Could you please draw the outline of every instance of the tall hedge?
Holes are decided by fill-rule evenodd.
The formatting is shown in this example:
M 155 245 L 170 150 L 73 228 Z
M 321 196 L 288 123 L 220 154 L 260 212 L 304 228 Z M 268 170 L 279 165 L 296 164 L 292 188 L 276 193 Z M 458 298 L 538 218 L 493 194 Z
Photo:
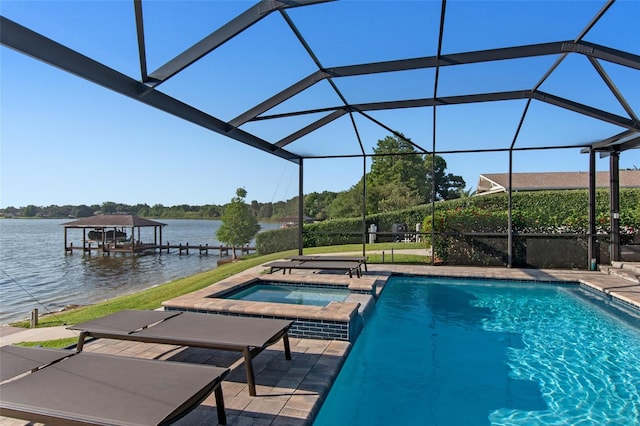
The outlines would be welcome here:
M 279 229 L 266 231 L 257 234 L 256 239 L 256 252 L 261 255 L 294 249 L 298 247 L 298 239 L 297 241 L 298 232 L 298 228 L 283 228 Z
M 515 232 L 542 233 L 588 233 L 588 191 L 584 190 L 556 191 L 519 192 L 512 195 L 512 217 Z M 465 232 L 491 232 L 482 224 L 482 231 L 474 226 L 480 215 L 497 215 L 495 227 L 492 232 L 499 232 L 507 225 L 508 195 L 503 193 L 444 202 L 436 204 L 436 217 L 451 215 L 459 221 L 465 219 Z M 621 188 L 620 193 L 620 219 L 622 232 L 631 234 L 640 230 L 640 188 Z M 598 233 L 608 233 L 610 221 L 609 212 L 609 190 L 599 188 L 596 192 L 596 224 Z M 429 217 L 425 217 L 425 225 L 430 227 L 430 210 Z M 436 223 L 436 232 L 447 232 L 446 228 L 438 229 Z
M 512 221 L 514 236 L 512 243 L 512 261 L 515 266 L 581 268 L 587 267 L 588 239 L 588 192 L 584 190 L 552 191 L 514 193 L 512 200 Z M 433 244 L 434 253 L 442 263 L 476 265 L 506 265 L 508 253 L 508 194 L 496 194 L 491 196 L 473 198 L 471 202 L 466 201 L 439 206 L 434 215 L 435 237 Z M 621 244 L 631 244 L 637 240 L 640 227 L 640 189 L 620 189 L 621 224 L 620 228 Z M 609 199 L 608 190 L 597 190 L 596 195 L 596 228 L 600 249 L 596 254 L 597 261 L 608 262 L 607 242 L 610 229 Z M 430 216 L 425 218 L 424 229 L 431 233 L 432 221 Z
M 559 191 L 518 192 L 512 194 L 512 215 L 514 230 L 519 233 L 564 234 L 580 233 L 586 234 L 588 230 L 588 190 L 565 190 Z M 502 193 L 491 195 L 465 198 L 435 203 L 436 233 L 506 233 L 508 223 L 508 194 Z M 303 242 L 306 247 L 362 242 L 363 223 L 361 218 L 326 221 L 307 225 L 303 229 Z M 411 232 L 417 223 L 423 224 L 423 232 L 431 232 L 432 204 L 427 204 L 400 211 L 366 216 L 366 228 L 375 223 L 380 233 L 390 233 L 394 223 L 406 223 Z M 640 189 L 636 188 L 620 188 L 621 230 L 624 238 L 637 234 L 640 227 Z M 257 236 L 257 251 L 263 254 L 297 247 L 297 228 L 264 232 Z M 596 193 L 596 207 L 597 231 L 602 234 L 609 232 L 609 190 L 600 188 Z M 384 241 L 384 237 L 377 240 Z

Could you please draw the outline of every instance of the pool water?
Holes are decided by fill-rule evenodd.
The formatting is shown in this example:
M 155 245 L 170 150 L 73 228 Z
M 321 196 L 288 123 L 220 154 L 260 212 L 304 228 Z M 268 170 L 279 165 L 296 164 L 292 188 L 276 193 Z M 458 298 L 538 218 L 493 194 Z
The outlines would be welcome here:
M 348 289 L 344 289 L 301 284 L 296 286 L 289 284 L 254 284 L 252 286 L 226 297 L 227 299 L 290 304 L 317 306 L 325 306 L 333 301 L 344 301 L 350 293 Z
M 575 285 L 569 285 L 419 277 L 392 277 L 384 290 L 374 313 L 356 342 L 313 425 L 578 425 L 623 425 L 640 424 L 640 315 L 632 310 L 618 309 L 596 295 Z

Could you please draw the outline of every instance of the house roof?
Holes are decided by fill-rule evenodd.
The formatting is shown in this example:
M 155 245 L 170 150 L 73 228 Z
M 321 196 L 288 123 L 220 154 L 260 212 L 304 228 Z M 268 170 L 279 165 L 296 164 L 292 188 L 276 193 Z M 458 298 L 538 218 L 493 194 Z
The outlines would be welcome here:
M 514 191 L 556 190 L 575 189 L 587 189 L 589 186 L 589 172 L 548 172 L 546 173 L 512 173 L 512 186 Z M 506 192 L 509 185 L 509 173 L 501 173 L 499 174 L 484 174 L 480 175 L 479 180 L 477 194 L 485 194 L 499 192 Z M 621 170 L 619 173 L 619 185 L 621 188 L 628 187 L 640 187 L 640 170 Z M 596 172 L 596 187 L 609 187 L 609 171 Z
M 141 227 L 166 226 L 166 224 L 147 219 L 132 215 L 123 215 L 119 214 L 113 215 L 103 215 L 105 214 L 78 219 L 78 220 L 62 224 L 66 228 L 94 228 L 117 227 Z

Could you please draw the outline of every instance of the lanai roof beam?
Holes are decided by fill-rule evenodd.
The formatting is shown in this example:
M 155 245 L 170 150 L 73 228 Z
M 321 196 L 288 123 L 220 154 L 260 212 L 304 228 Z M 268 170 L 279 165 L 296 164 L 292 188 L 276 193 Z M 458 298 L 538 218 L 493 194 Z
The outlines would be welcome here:
M 121 94 L 205 128 L 229 137 L 253 147 L 298 164 L 300 156 L 284 150 L 254 135 L 232 127 L 223 121 L 174 98 L 155 90 L 149 90 L 146 85 L 56 42 L 14 22 L 0 15 L 0 43 L 17 51 Z
M 329 76 L 326 72 L 317 71 L 306 77 L 282 91 L 245 112 L 239 116 L 231 120 L 229 124 L 235 127 L 239 127 L 247 122 L 260 119 L 260 115 L 265 112 L 312 86 L 318 82 L 323 80 Z
M 472 103 L 515 100 L 531 98 L 544 102 L 619 126 L 632 130 L 640 131 L 640 123 L 625 117 L 579 103 L 557 96 L 540 91 L 531 92 L 530 90 L 517 90 L 513 91 L 488 93 L 433 98 L 428 98 L 355 104 L 350 107 L 358 111 L 366 111 L 387 110 L 409 108 L 430 107 L 436 105 L 452 105 Z M 298 115 L 310 114 L 334 110 L 335 111 L 345 109 L 341 106 L 317 110 L 299 111 L 255 118 L 254 121 L 288 117 Z
M 628 130 L 623 132 L 595 143 L 594 143 L 588 148 L 581 150 L 581 153 L 587 153 L 591 150 L 606 154 L 614 147 L 620 152 L 640 147 L 640 133 L 636 131 Z
M 441 105 L 450 105 L 471 103 L 524 99 L 529 96 L 530 91 L 526 90 L 524 91 L 518 91 L 500 92 L 480 94 L 445 97 L 440 97 L 435 100 L 431 98 L 377 102 L 350 105 L 349 108 L 357 112 L 409 108 L 429 107 L 436 104 Z M 295 116 L 344 109 L 346 107 L 340 106 L 335 106 L 319 109 L 306 110 L 270 115 L 265 115 L 255 118 L 250 121 L 258 121 Z
M 637 123 L 640 121 L 634 112 L 632 108 L 628 103 L 622 94 L 611 79 L 597 59 L 590 57 L 589 56 L 589 60 L 611 91 L 613 94 L 632 120 Z
M 582 114 L 625 128 L 632 130 L 640 131 L 640 123 L 636 122 L 633 120 L 595 108 L 557 96 L 540 91 L 535 91 L 533 97 L 538 100 L 569 110 Z
M 334 0 L 298 0 L 294 1 L 262 0 L 251 7 L 203 39 L 150 74 L 148 83 L 153 84 L 158 84 L 167 80 L 201 58 L 253 25 L 274 11 L 292 7 L 296 7 L 331 1 Z
M 147 81 L 148 77 L 147 71 L 146 50 L 146 45 L 144 35 L 144 29 L 142 9 L 142 0 L 134 0 L 134 10 L 136 25 L 136 31 L 137 37 L 139 58 L 141 74 L 141 81 Z
M 329 114 L 301 129 L 275 143 L 275 147 L 276 146 L 281 148 L 306 135 L 331 122 L 344 115 L 347 111 L 344 109 L 336 109 L 333 113 Z
M 620 65 L 640 70 L 640 56 L 582 41 L 562 41 L 547 43 L 453 54 L 442 55 L 439 60 L 436 56 L 334 67 L 322 69 L 313 73 L 259 104 L 230 121 L 231 126 L 238 127 L 247 122 L 254 120 L 263 113 L 312 86 L 319 81 L 333 77 L 344 77 L 419 69 L 434 68 L 438 66 L 447 66 L 468 64 L 557 54 L 579 53 L 591 58 L 597 58 Z
M 620 65 L 640 69 L 640 56 L 614 49 L 583 41 L 561 41 L 546 43 L 520 46 L 441 55 L 440 59 L 436 56 L 387 61 L 327 68 L 324 71 L 334 77 L 344 77 L 380 73 L 402 71 L 468 64 L 551 55 L 577 53 L 605 60 Z
M 408 139 L 398 131 L 393 129 L 362 111 L 363 110 L 356 109 L 359 113 L 359 114 L 383 128 L 391 133 L 395 136 L 407 142 L 419 151 L 426 154 L 428 151 L 416 143 Z

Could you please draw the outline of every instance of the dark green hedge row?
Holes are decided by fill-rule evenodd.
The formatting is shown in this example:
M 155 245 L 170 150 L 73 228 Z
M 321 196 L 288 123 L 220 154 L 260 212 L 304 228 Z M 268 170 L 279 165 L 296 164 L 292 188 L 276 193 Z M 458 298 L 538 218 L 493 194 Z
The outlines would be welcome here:
M 514 193 L 512 199 L 512 218 L 515 231 L 530 233 L 586 233 L 588 229 L 588 193 L 584 190 L 574 190 L 572 191 L 547 191 Z M 490 196 L 469 198 L 440 204 L 436 206 L 435 223 L 437 232 L 502 232 L 506 229 L 508 222 L 507 210 L 508 206 L 507 194 L 496 194 Z M 640 230 L 640 189 L 620 189 L 620 224 L 623 233 L 632 234 Z M 597 190 L 596 195 L 596 224 L 597 232 L 603 234 L 609 232 L 610 217 L 609 212 L 609 198 L 607 190 Z M 431 214 L 424 221 L 425 228 L 431 229 Z
M 513 230 L 516 234 L 513 241 L 513 264 L 517 266 L 582 268 L 587 267 L 588 201 L 588 192 L 583 190 L 569 191 L 550 191 L 513 194 L 512 215 Z M 436 210 L 433 221 L 436 237 L 433 246 L 437 258 L 444 263 L 452 264 L 485 265 L 507 264 L 506 260 L 508 251 L 506 236 L 477 235 L 477 233 L 504 233 L 508 231 L 507 194 L 497 194 L 492 196 L 474 198 L 472 203 L 451 203 L 444 208 Z M 640 189 L 620 189 L 621 244 L 632 244 L 637 240 L 640 227 Z M 597 190 L 596 195 L 596 232 L 602 240 L 606 239 L 610 230 L 609 197 L 607 190 Z M 606 244 L 601 244 L 597 261 L 607 258 Z M 431 232 L 432 219 L 430 215 L 424 222 L 424 230 Z
M 559 191 L 520 192 L 512 194 L 513 225 L 516 232 L 549 234 L 586 233 L 588 226 L 588 192 L 583 190 Z M 436 203 L 434 216 L 436 227 L 435 232 L 447 234 L 483 232 L 494 233 L 506 232 L 508 224 L 508 194 L 503 193 L 485 196 L 471 197 Z M 325 221 L 304 226 L 303 238 L 305 247 L 311 247 L 362 242 L 363 223 L 361 218 Z M 371 215 L 366 218 L 366 228 L 375 223 L 378 232 L 390 234 L 379 236 L 378 241 L 390 241 L 393 223 L 406 223 L 409 231 L 413 231 L 417 223 L 423 223 L 423 232 L 431 232 L 432 214 L 432 205 L 428 204 L 396 212 Z M 640 228 L 640 188 L 621 188 L 620 193 L 621 225 L 624 236 L 636 234 Z M 296 228 L 264 232 L 257 236 L 257 249 L 260 254 L 265 254 L 297 247 Z M 596 215 L 599 234 L 608 233 L 609 217 L 609 199 L 608 190 L 596 190 Z M 451 246 L 452 241 L 448 239 L 441 245 Z
M 296 249 L 298 245 L 297 240 L 298 231 L 297 228 L 283 228 L 279 229 L 266 231 L 257 234 L 256 239 L 256 252 L 261 255 Z

